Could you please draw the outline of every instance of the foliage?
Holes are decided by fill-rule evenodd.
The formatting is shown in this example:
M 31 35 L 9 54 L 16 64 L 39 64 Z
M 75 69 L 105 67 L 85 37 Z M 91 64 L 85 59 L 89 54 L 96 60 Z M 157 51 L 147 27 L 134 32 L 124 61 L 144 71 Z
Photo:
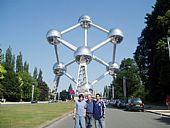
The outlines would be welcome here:
M 0 79 L 3 79 L 4 77 L 4 75 L 6 72 L 5 68 L 0 64 Z
M 134 58 L 139 68 L 141 78 L 143 83 L 145 87 L 145 91 L 148 92 L 147 97 L 148 100 L 155 101 L 164 101 L 167 94 L 170 94 L 170 85 L 169 87 L 170 79 L 169 81 L 170 75 L 170 64 L 168 51 L 167 44 L 167 36 L 170 36 L 170 6 L 170 1 L 164 0 L 157 0 L 154 9 L 151 14 L 147 14 L 146 18 L 146 26 L 143 30 L 140 37 L 138 39 L 138 45 L 136 50 L 134 54 Z
M 130 58 L 129 58 L 122 60 L 122 61 L 120 65 L 120 70 L 117 75 L 117 76 L 113 82 L 115 93 L 115 98 L 122 98 L 123 96 L 123 77 L 127 78 L 126 79 L 126 91 L 127 97 L 132 97 L 132 96 L 136 97 L 140 97 L 143 98 L 144 92 L 143 87 L 144 87 L 141 83 L 141 77 L 140 79 L 138 68 L 134 60 Z
M 68 98 L 68 92 L 66 90 L 62 90 L 60 93 L 60 98 L 63 102 L 64 101 Z
M 0 98 L 4 98 L 8 101 L 29 101 L 31 100 L 32 92 L 32 85 L 35 85 L 34 95 L 34 99 L 39 100 L 48 100 L 48 91 L 49 89 L 47 84 L 43 81 L 42 70 L 40 69 L 39 75 L 35 77 L 35 75 L 33 76 L 30 75 L 29 70 L 29 64 L 25 61 L 23 65 L 23 57 L 21 52 L 20 51 L 15 62 L 15 55 L 12 54 L 12 50 L 10 46 L 6 51 L 5 56 L 3 60 L 1 60 L 2 64 L 0 64 Z M 1 52 L 0 55 L 2 54 Z M 15 64 L 16 62 L 16 66 Z

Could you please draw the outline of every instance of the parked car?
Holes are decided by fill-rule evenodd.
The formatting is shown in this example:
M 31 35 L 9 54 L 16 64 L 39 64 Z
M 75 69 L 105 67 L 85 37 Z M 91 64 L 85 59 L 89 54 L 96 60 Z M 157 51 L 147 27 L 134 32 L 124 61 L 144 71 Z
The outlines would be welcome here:
M 32 99 L 31 104 L 38 103 L 38 101 L 37 100 L 33 100 Z
M 133 99 L 129 99 L 127 104 L 126 105 L 126 110 L 142 110 L 140 111 L 144 112 L 144 104 L 140 98 L 131 98 Z
M 117 104 L 117 107 L 122 108 L 126 108 L 126 102 L 127 104 L 126 100 L 122 99 L 120 99 Z

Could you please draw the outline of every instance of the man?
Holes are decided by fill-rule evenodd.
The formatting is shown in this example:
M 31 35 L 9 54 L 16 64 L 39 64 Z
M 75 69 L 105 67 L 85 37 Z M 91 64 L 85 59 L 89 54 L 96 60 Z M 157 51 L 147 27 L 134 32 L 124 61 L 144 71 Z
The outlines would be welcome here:
M 86 128 L 92 128 L 93 116 L 93 110 L 94 104 L 93 106 L 94 100 L 92 99 L 92 95 L 90 94 L 87 95 L 86 108 L 86 119 L 85 117 L 86 121 Z
M 73 118 L 75 121 L 75 123 L 74 128 L 87 128 L 85 127 L 85 123 L 86 109 L 86 101 L 85 103 L 83 94 L 81 94 L 79 95 L 79 99 L 80 100 L 76 101 L 74 110 L 73 111 Z
M 170 96 L 168 95 L 166 99 L 166 104 L 168 108 L 169 111 L 170 109 Z
M 96 95 L 96 102 L 94 104 L 94 114 L 95 124 L 95 128 L 105 128 L 105 109 L 106 107 L 104 102 L 102 101 L 101 100 L 101 96 L 98 92 Z

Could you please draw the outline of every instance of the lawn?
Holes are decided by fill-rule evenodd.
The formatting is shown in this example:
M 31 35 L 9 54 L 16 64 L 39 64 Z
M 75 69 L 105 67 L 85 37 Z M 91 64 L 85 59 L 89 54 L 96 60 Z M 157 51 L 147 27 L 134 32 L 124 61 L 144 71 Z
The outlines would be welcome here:
M 36 128 L 42 124 L 43 124 L 60 116 L 71 111 L 73 108 L 73 103 L 53 103 L 49 104 L 34 104 L 20 105 L 8 106 L 4 106 L 0 105 L 0 128 Z

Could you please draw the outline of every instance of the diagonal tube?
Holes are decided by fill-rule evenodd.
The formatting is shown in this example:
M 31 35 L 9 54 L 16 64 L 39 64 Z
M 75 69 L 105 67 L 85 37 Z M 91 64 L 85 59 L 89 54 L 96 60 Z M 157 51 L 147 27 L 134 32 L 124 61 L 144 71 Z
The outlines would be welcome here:
M 65 74 L 66 76 L 76 84 L 77 84 L 77 82 L 70 74 L 66 73 Z
M 60 38 L 58 38 L 58 42 L 59 40 L 60 42 L 71 50 L 74 51 L 76 51 L 77 47 L 64 40 Z
M 109 32 L 108 30 L 101 27 L 91 22 L 90 24 L 94 27 L 106 33 L 110 33 Z
M 93 55 L 93 60 L 94 60 L 107 67 L 109 67 L 109 64 L 97 57 Z
M 59 58 L 57 45 L 54 45 L 55 52 L 57 61 L 57 64 L 59 64 Z
M 91 52 L 93 52 L 106 44 L 111 41 L 111 38 L 109 38 L 99 44 L 97 45 L 92 48 L 91 47 Z
M 91 83 L 92 86 L 97 83 L 97 82 L 103 78 L 110 73 L 108 71 L 106 72 L 100 76 L 95 80 Z
M 61 35 L 66 33 L 80 26 L 80 23 L 77 24 L 66 29 L 61 32 Z
M 66 64 L 65 63 L 65 67 L 67 67 L 75 62 L 75 59 L 72 60 Z

